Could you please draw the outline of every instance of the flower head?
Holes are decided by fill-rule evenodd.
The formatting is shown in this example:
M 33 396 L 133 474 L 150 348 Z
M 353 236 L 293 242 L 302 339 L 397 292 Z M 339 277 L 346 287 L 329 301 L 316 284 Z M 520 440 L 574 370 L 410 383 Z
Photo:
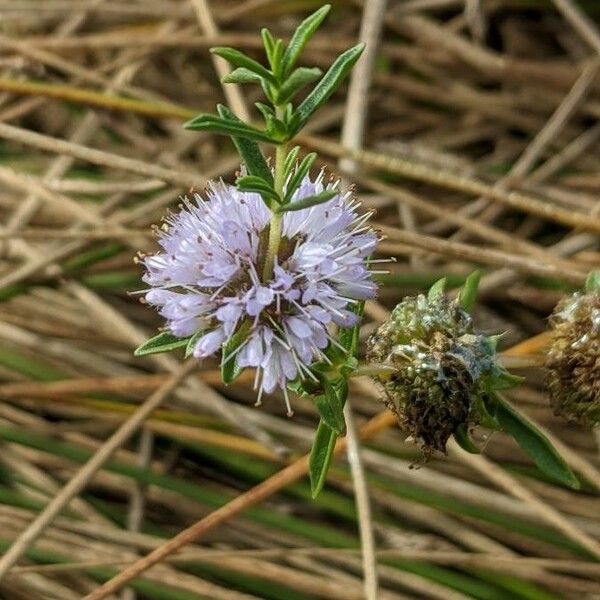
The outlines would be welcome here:
M 600 424 L 600 289 L 592 289 L 586 293 L 578 292 L 560 302 L 551 315 L 552 339 L 546 363 L 548 375 L 548 388 L 552 405 L 557 415 L 592 426 Z
M 370 338 L 367 351 L 368 362 L 394 368 L 392 374 L 384 371 L 376 378 L 383 388 L 385 404 L 396 414 L 400 423 L 422 447 L 426 457 L 436 450 L 445 452 L 449 436 L 465 436 L 469 426 L 479 424 L 482 407 L 496 388 L 513 386 L 517 382 L 496 362 L 495 349 L 496 337 L 489 338 L 475 331 L 471 315 L 463 307 L 468 304 L 460 299 L 450 300 L 443 293 L 442 286 L 435 285 L 428 296 L 405 297 L 395 308 L 390 317 Z M 476 287 L 477 275 L 468 285 Z
M 326 359 L 324 349 L 333 341 L 329 331 L 333 324 L 343 327 L 353 326 L 358 320 L 352 308 L 357 302 L 374 296 L 377 290 L 365 261 L 377 244 L 377 236 L 366 224 L 369 215 L 358 216 L 356 202 L 347 194 L 339 194 L 322 204 L 284 214 L 281 226 L 281 242 L 271 278 L 266 281 L 262 279 L 271 215 L 259 194 L 241 191 L 222 182 L 210 185 L 206 199 L 198 194 L 185 200 L 180 213 L 169 215 L 159 235 L 160 253 L 142 258 L 146 271 L 143 280 L 152 287 L 145 294 L 146 301 L 158 308 L 171 334 L 183 338 L 194 335 L 193 355 L 200 359 L 216 354 L 241 329 L 245 339 L 224 360 L 234 360 L 238 368 L 255 367 L 259 397 L 280 387 L 287 398 L 286 385 L 293 379 L 311 377 L 310 366 L 314 361 Z M 294 194 L 292 203 L 324 191 L 322 174 L 313 182 L 307 176 Z

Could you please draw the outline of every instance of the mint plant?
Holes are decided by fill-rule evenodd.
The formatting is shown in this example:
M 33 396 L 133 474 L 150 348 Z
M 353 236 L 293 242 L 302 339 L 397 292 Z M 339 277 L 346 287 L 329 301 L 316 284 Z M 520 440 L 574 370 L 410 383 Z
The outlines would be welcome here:
M 206 193 L 184 198 L 181 211 L 168 216 L 158 234 L 159 253 L 140 257 L 145 270 L 145 301 L 156 308 L 166 321 L 165 330 L 136 349 L 137 356 L 180 349 L 199 360 L 220 353 L 222 382 L 230 385 L 244 369 L 253 368 L 257 401 L 278 389 L 284 397 L 289 416 L 293 415 L 289 391 L 312 398 L 320 418 L 310 458 L 311 487 L 315 496 L 324 484 L 337 438 L 346 432 L 343 412 L 350 378 L 367 372 L 382 384 L 387 403 L 426 451 L 442 450 L 451 435 L 469 451 L 476 450 L 469 436 L 469 425 L 479 424 L 507 431 L 532 456 L 540 468 L 567 485 L 577 485 L 574 476 L 538 430 L 501 398 L 499 391 L 519 382 L 496 362 L 496 338 L 475 334 L 469 314 L 475 301 L 478 277 L 470 277 L 457 303 L 445 299 L 443 281 L 435 285 L 427 296 L 403 300 L 370 341 L 366 364 L 359 365 L 359 329 L 365 301 L 375 297 L 377 291 L 369 261 L 379 239 L 368 223 L 370 213 L 359 214 L 360 204 L 336 182 L 325 183 L 323 172 L 312 176 L 315 153 L 300 158 L 300 148 L 293 144 L 294 138 L 340 86 L 364 50 L 361 44 L 344 51 L 324 74 L 316 67 L 297 66 L 305 47 L 330 10 L 328 4 L 300 23 L 287 46 L 265 29 L 261 30 L 267 65 L 231 48 L 217 47 L 211 50 L 234 66 L 224 83 L 260 85 L 266 100 L 255 105 L 264 122 L 262 126 L 241 121 L 226 106 L 218 105 L 216 115 L 201 114 L 184 125 L 188 129 L 230 136 L 243 165 L 234 186 L 222 182 L 210 184 Z M 272 163 L 267 160 L 260 145 L 275 147 Z

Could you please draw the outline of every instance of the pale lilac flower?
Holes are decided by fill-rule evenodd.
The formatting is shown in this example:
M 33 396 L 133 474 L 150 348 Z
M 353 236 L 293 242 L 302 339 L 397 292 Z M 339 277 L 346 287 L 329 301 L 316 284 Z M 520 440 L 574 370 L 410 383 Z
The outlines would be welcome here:
M 256 387 L 259 391 L 259 401 L 263 392 L 270 393 L 278 387 L 283 391 L 288 405 L 286 385 L 296 378 L 314 377 L 308 367 L 317 360 L 327 360 L 323 352 L 328 345 L 336 343 L 330 332 L 332 325 L 348 327 L 357 323 L 357 316 L 348 309 L 359 301 L 373 297 L 377 290 L 365 261 L 377 244 L 377 235 L 365 224 L 370 214 L 356 215 L 357 204 L 348 194 L 336 196 L 327 202 L 310 208 L 285 213 L 282 224 L 282 242 L 271 281 L 261 281 L 270 217 L 270 213 L 259 194 L 242 192 L 222 182 L 209 187 L 206 200 L 196 193 L 191 200 L 185 198 L 181 212 L 167 216 L 165 227 L 158 234 L 162 252 L 143 258 L 146 271 L 143 280 L 151 286 L 145 296 L 167 321 L 168 330 L 177 337 L 186 337 L 201 331 L 207 332 L 198 338 L 192 355 L 201 359 L 216 353 L 244 322 L 251 323 L 250 334 L 232 358 L 239 367 L 256 367 Z M 295 193 L 293 202 L 324 190 L 321 174 L 314 183 L 307 176 Z

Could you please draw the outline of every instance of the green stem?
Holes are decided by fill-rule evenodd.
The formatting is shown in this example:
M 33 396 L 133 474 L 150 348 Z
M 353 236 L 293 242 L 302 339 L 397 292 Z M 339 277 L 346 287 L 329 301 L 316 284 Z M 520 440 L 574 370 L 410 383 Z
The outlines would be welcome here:
M 267 282 L 272 278 L 275 261 L 278 254 L 281 238 L 281 227 L 283 216 L 284 215 L 271 211 L 271 216 L 268 245 L 263 270 L 263 282 Z M 283 197 L 283 191 L 285 174 L 284 169 L 285 160 L 287 156 L 288 144 L 281 144 L 276 147 L 275 161 L 274 188 L 279 195 Z M 278 118 L 282 118 L 281 117 L 278 109 Z

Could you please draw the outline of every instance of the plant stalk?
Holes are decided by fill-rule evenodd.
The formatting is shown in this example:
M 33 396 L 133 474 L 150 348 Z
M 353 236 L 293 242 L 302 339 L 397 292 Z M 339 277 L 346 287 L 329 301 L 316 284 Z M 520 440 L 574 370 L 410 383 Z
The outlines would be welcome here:
M 281 228 L 283 215 L 272 210 L 271 215 L 268 244 L 263 271 L 263 282 L 266 283 L 273 277 L 273 271 L 281 240 Z M 285 173 L 284 168 L 287 152 L 288 144 L 281 144 L 276 147 L 275 160 L 274 187 L 275 191 L 282 197 L 283 193 Z M 278 107 L 277 112 L 277 117 L 281 118 L 280 110 Z

